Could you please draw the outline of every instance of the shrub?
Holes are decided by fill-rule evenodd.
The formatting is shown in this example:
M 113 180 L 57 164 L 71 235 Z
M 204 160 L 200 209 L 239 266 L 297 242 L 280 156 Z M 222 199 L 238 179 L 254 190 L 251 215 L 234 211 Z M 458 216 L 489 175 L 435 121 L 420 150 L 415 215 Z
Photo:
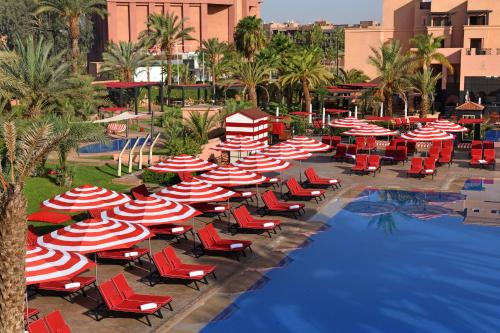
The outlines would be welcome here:
M 179 182 L 179 178 L 178 178 L 177 174 L 171 173 L 158 173 L 148 170 L 144 170 L 143 175 L 142 173 L 143 182 L 146 183 L 152 183 L 167 186 L 167 185 L 171 185 Z

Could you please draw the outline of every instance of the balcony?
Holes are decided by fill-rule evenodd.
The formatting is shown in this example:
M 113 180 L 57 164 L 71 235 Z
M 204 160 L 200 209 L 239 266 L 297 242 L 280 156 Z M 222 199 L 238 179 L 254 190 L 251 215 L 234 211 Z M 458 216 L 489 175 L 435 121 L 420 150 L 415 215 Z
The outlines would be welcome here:
M 500 48 L 467 48 L 466 51 L 466 55 L 470 56 L 473 55 L 479 55 L 477 56 L 486 55 L 500 55 Z

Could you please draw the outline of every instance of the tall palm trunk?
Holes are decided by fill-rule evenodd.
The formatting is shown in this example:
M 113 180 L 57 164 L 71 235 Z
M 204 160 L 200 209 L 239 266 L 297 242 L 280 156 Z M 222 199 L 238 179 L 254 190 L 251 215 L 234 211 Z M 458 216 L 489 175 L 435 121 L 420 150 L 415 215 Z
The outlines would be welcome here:
M 423 94 L 421 97 L 422 100 L 420 113 L 420 117 L 423 118 L 429 113 L 430 105 L 430 100 L 428 95 L 427 94 Z
M 73 74 L 78 74 L 78 62 L 80 55 L 79 41 L 80 37 L 80 31 L 79 16 L 69 17 L 69 24 L 71 41 L 72 45 L 71 46 L 72 52 L 71 56 L 72 62 L 72 70 Z
M 7 189 L 0 195 L 0 332 L 5 333 L 18 333 L 24 331 L 23 318 L 25 283 L 25 268 L 26 210 L 27 205 L 21 185 L 7 185 Z
M 256 86 L 249 86 L 249 90 L 248 95 L 249 95 L 249 99 L 255 107 L 256 105 L 257 107 L 257 97 Z
M 308 84 L 304 81 L 305 82 L 302 82 L 304 97 L 306 112 L 309 112 L 311 107 L 312 101 L 312 100 Z
M 169 86 L 172 85 L 172 78 L 173 72 L 172 59 L 173 61 L 172 51 L 170 50 L 166 51 L 168 52 L 166 56 L 167 60 L 167 73 L 168 79 L 167 81 Z
M 384 104 L 385 112 L 384 116 L 392 117 L 393 111 L 393 106 L 392 99 L 393 95 L 391 92 L 387 92 L 387 90 L 384 94 Z

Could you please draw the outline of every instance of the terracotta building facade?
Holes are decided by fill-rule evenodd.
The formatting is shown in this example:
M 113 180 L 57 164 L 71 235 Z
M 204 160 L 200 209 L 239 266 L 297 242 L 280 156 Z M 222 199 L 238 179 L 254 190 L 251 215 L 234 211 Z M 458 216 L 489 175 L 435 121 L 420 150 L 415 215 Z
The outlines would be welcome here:
M 140 33 L 147 28 L 146 24 L 148 15 L 154 13 L 174 13 L 180 18 L 185 20 L 187 26 L 194 28 L 193 36 L 196 40 L 183 42 L 178 48 L 177 53 L 184 53 L 195 52 L 199 47 L 202 41 L 211 38 L 217 38 L 221 41 L 232 42 L 235 27 L 239 20 L 247 16 L 260 16 L 260 0 L 118 0 L 107 0 L 108 16 L 102 20 L 97 19 L 95 23 L 95 47 L 90 56 L 92 61 L 99 61 L 102 53 L 109 41 L 137 41 Z
M 482 102 L 493 105 L 500 105 L 500 0 L 383 0 L 382 21 L 380 25 L 346 29 L 345 42 L 345 67 L 349 69 L 354 68 L 361 69 L 372 78 L 376 77 L 375 69 L 368 63 L 368 57 L 372 52 L 370 47 L 378 48 L 385 42 L 392 39 L 398 39 L 405 50 L 411 50 L 410 39 L 418 34 L 430 33 L 436 36 L 445 36 L 444 42 L 439 51 L 446 56 L 455 69 L 453 74 L 448 73 L 446 69 L 438 64 L 433 65 L 434 69 L 443 73 L 437 100 L 444 105 L 451 105 L 463 101 L 468 90 L 471 100 L 478 101 L 480 97 Z

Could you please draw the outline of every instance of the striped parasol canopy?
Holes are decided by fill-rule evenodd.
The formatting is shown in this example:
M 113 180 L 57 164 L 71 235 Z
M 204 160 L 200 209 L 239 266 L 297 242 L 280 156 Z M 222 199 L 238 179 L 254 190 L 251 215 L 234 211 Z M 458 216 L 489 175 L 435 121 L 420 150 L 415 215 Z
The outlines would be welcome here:
M 363 125 L 357 128 L 353 128 L 347 131 L 342 133 L 343 135 L 356 136 L 366 136 L 370 137 L 385 136 L 393 136 L 398 134 L 398 132 L 396 131 L 392 131 L 386 128 L 376 125 L 372 125 L 366 124 L 368 125 Z
M 41 206 L 47 208 L 64 211 L 75 212 L 87 210 L 104 209 L 110 208 L 119 205 L 123 204 L 131 200 L 126 194 L 120 193 L 103 188 L 91 185 L 83 185 L 44 201 Z
M 237 136 L 217 145 L 215 148 L 211 148 L 217 151 L 232 151 L 241 152 L 256 151 L 264 149 L 268 146 L 267 143 L 261 141 L 255 140 L 249 137 L 243 136 Z
M 315 139 L 304 136 L 296 136 L 293 138 L 285 141 L 285 143 L 297 149 L 307 152 L 321 152 L 328 151 L 331 147 L 331 146 Z
M 125 249 L 153 236 L 149 230 L 140 224 L 134 224 L 123 222 L 95 219 L 89 219 L 54 231 L 48 234 L 38 237 L 37 245 L 57 250 L 82 253 L 82 254 L 117 249 Z
M 350 212 L 365 216 L 371 217 L 381 215 L 389 214 L 393 213 L 396 209 L 396 207 L 390 203 L 379 201 L 356 200 L 351 202 L 344 207 L 344 209 Z
M 290 162 L 269 157 L 265 155 L 261 154 L 256 154 L 247 156 L 233 163 L 233 165 L 241 169 L 253 172 L 270 172 L 279 171 L 287 169 L 291 166 Z
M 231 164 L 216 169 L 195 177 L 196 179 L 215 185 L 226 187 L 232 187 L 248 185 L 257 185 L 262 183 L 266 181 L 266 177 L 252 172 L 241 169 Z
M 447 120 L 438 120 L 436 121 L 428 124 L 428 126 L 448 133 L 467 132 L 469 131 L 469 129 L 460 125 Z
M 131 201 L 125 204 L 106 211 L 101 212 L 101 218 L 105 220 L 126 222 L 136 224 L 140 224 L 144 226 L 151 226 L 167 224 L 176 224 L 185 222 L 196 216 L 201 215 L 201 213 L 190 206 L 181 203 L 169 201 L 162 198 L 150 197 Z
M 173 157 L 161 162 L 156 165 L 147 169 L 157 173 L 180 172 L 187 172 L 204 171 L 211 170 L 217 168 L 217 165 L 196 157 L 191 156 L 183 154 L 178 156 Z
M 345 117 L 347 118 L 336 119 L 330 122 L 329 125 L 330 127 L 341 128 L 356 128 L 362 125 L 366 125 L 368 123 L 364 120 L 362 120 L 352 117 Z
M 399 212 L 410 216 L 418 219 L 422 221 L 427 221 L 432 219 L 437 218 L 451 214 L 454 212 L 450 209 L 441 206 L 427 205 L 412 205 L 410 206 L 403 207 L 399 209 Z
M 56 281 L 67 280 L 89 269 L 93 268 L 95 264 L 83 255 L 77 253 L 73 253 L 35 246 L 28 246 L 27 248 L 25 262 L 25 268 L 26 284 L 29 285 Z
M 451 140 L 453 139 L 453 135 L 426 125 L 425 127 L 415 129 L 415 130 L 402 134 L 401 138 L 408 140 L 419 141 L 438 141 Z
M 295 148 L 292 146 L 285 143 L 280 143 L 269 147 L 259 152 L 259 153 L 267 156 L 273 158 L 281 160 L 304 160 L 309 158 L 313 155 L 311 153 L 303 151 L 303 150 Z
M 237 194 L 232 191 L 195 179 L 191 181 L 185 181 L 170 187 L 165 188 L 154 194 L 151 196 L 158 198 L 163 198 L 174 202 L 193 203 L 213 202 L 226 201 Z

